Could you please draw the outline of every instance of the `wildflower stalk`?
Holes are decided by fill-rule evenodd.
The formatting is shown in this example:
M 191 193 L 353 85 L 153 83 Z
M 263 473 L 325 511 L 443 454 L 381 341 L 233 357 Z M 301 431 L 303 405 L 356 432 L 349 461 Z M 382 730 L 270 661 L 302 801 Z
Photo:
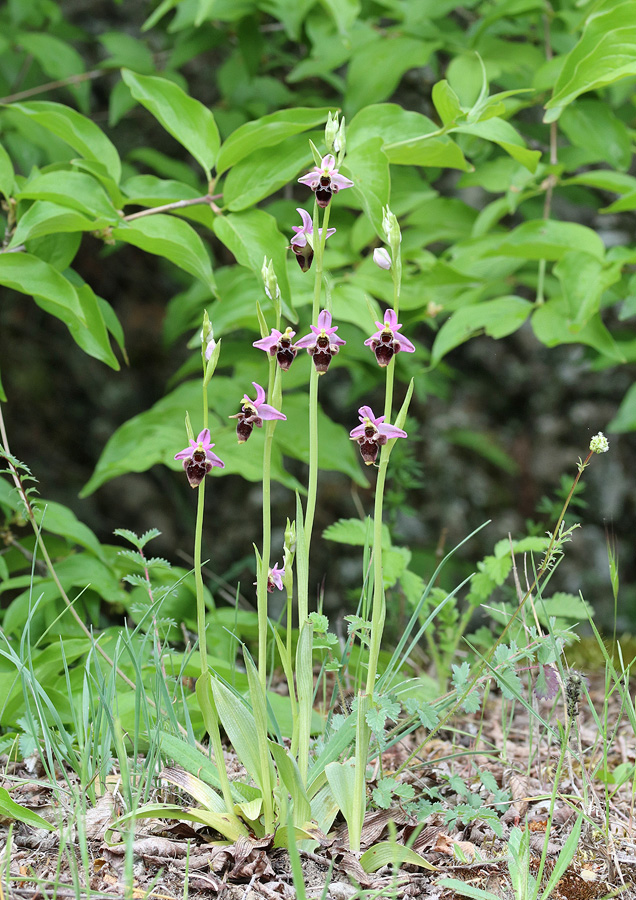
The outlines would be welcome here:
M 365 693 L 359 692 L 356 731 L 354 802 L 354 813 L 350 834 L 351 850 L 359 850 L 366 803 L 366 768 L 371 731 L 366 716 L 372 705 L 386 612 L 382 559 L 382 529 L 384 492 L 389 458 L 394 441 L 390 441 L 381 447 L 374 501 L 373 551 L 373 592 L 368 667 Z M 401 266 L 398 229 L 386 234 L 392 249 L 393 307 L 397 318 L 399 311 L 399 299 L 401 283 Z M 384 411 L 385 421 L 390 422 L 392 417 L 395 357 L 393 355 L 387 367 Z M 398 418 L 404 420 L 412 386 Z
M 309 405 L 309 461 L 308 492 L 305 515 L 305 537 L 307 552 L 309 554 L 315 511 L 317 492 L 318 464 L 318 371 L 311 365 L 310 380 Z M 314 248 L 314 269 L 315 273 L 314 292 L 312 308 L 312 322 L 316 321 L 319 313 L 322 284 L 324 248 L 326 241 L 330 209 L 328 205 L 324 211 L 322 233 L 320 229 L 318 204 L 314 201 L 313 222 Z
M 266 687 L 267 655 L 267 632 L 268 628 L 267 613 L 267 596 L 268 578 L 271 549 L 271 458 L 275 421 L 265 421 L 265 435 L 263 457 L 262 508 L 262 525 L 263 529 L 262 552 L 260 563 L 257 573 L 257 607 L 258 629 L 258 672 L 261 685 L 264 691 Z M 275 389 L 276 357 L 271 357 L 269 361 L 268 396 L 274 396 Z

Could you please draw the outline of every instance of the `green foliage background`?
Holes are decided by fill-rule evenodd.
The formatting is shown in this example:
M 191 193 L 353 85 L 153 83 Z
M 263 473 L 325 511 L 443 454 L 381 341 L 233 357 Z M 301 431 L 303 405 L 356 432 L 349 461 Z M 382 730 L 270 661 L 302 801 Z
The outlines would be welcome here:
M 251 382 L 264 379 L 265 358 L 250 345 L 258 335 L 254 300 L 265 303 L 259 273 L 264 254 L 273 258 L 290 321 L 305 334 L 312 287 L 285 250 L 308 192 L 295 181 L 312 163 L 308 137 L 320 146 L 327 110 L 342 109 L 348 123 L 345 173 L 357 187 L 336 197 L 326 258 L 334 317 L 347 342 L 322 390 L 320 528 L 369 508 L 367 480 L 348 436 L 360 404 L 372 402 L 381 377 L 363 342 L 391 294 L 390 275 L 375 268 L 370 253 L 381 242 L 381 207 L 388 202 L 402 223 L 405 276 L 400 319 L 419 352 L 396 361 L 400 387 L 416 377 L 408 446 L 398 447 L 389 510 L 394 531 L 410 546 L 415 571 L 425 578 L 438 545 L 456 543 L 489 516 L 495 527 L 450 576 L 462 576 L 509 530 L 517 537 L 545 491 L 553 491 L 598 430 L 621 435 L 636 429 L 634 294 L 636 178 L 631 174 L 636 73 L 636 0 L 588 2 L 532 0 L 377 0 L 165 0 L 158 4 L 8 3 L 0 13 L 0 187 L 6 238 L 0 256 L 2 390 L 12 450 L 33 467 L 44 495 L 69 505 L 107 542 L 114 526 L 162 529 L 161 553 L 188 566 L 194 509 L 173 453 L 184 445 L 183 411 L 198 412 L 198 327 L 206 308 L 224 351 L 211 389 L 212 436 L 227 468 L 214 476 L 207 550 L 221 585 L 250 584 L 251 541 L 258 538 L 259 435 L 238 449 L 229 419 Z M 629 442 L 614 441 L 600 478 L 590 471 L 588 529 L 564 572 L 564 587 L 598 603 L 607 592 L 603 518 L 613 519 L 625 567 L 621 624 L 630 628 L 636 613 L 630 545 L 633 457 Z M 308 447 L 302 397 L 310 375 L 306 356 L 285 377 L 287 426 L 276 430 L 273 474 L 281 486 L 273 501 L 280 528 L 293 508 L 289 489 L 302 485 Z M 332 606 L 342 606 L 351 579 L 347 559 L 328 543 L 314 565 Z M 100 544 L 93 546 L 97 592 L 116 610 L 128 603 Z M 0 558 L 4 597 L 15 598 L 23 559 L 12 549 Z M 215 203 L 125 219 L 145 209 L 201 198 L 210 188 Z M 90 538 L 58 525 L 60 551 Z M 12 499 L 0 498 L 9 516 Z M 99 622 L 99 602 L 89 612 Z

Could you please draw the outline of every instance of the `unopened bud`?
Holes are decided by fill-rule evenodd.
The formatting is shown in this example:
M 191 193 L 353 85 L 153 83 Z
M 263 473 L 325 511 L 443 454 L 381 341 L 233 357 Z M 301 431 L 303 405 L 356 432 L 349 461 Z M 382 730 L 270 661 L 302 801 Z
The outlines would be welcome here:
M 391 258 L 388 252 L 385 248 L 375 248 L 373 254 L 373 261 L 382 269 L 390 270 L 392 265 Z
M 394 259 L 397 254 L 402 239 L 400 227 L 396 216 L 390 210 L 387 205 L 383 211 L 383 219 L 382 226 L 387 242 L 391 248 Z
M 274 268 L 273 261 L 264 257 L 263 265 L 261 270 L 261 274 L 264 284 L 265 291 L 267 295 L 274 303 L 276 309 L 280 308 L 280 302 L 281 294 Z
M 335 144 L 338 134 L 339 127 L 338 112 L 333 115 L 329 111 L 328 118 L 325 128 L 325 143 L 328 153 L 338 149 Z
M 334 149 L 337 155 L 336 166 L 340 165 L 345 155 L 346 149 L 345 118 L 343 117 L 340 122 L 338 132 L 334 140 Z

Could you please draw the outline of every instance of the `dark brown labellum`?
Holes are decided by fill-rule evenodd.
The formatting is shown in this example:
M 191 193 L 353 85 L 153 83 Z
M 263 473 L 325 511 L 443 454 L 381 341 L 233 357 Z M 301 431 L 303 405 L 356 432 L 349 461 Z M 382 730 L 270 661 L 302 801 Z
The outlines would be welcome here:
M 243 443 L 247 441 L 251 435 L 253 428 L 253 423 L 249 422 L 242 418 L 240 418 L 237 424 L 237 428 L 236 430 L 239 443 Z

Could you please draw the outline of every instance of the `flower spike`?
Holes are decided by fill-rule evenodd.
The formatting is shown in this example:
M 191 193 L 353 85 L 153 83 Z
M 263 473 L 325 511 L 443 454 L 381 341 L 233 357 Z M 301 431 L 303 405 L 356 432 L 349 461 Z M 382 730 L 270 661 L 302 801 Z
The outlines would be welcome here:
M 191 487 L 196 489 L 214 466 L 224 468 L 225 463 L 210 449 L 216 445 L 210 442 L 210 431 L 206 428 L 199 433 L 196 441 L 190 439 L 188 447 L 176 454 L 174 458 L 183 461 L 183 467 Z
M 375 417 L 371 408 L 366 405 L 358 409 L 361 424 L 350 431 L 350 439 L 358 441 L 362 457 L 366 465 L 372 465 L 376 460 L 380 447 L 386 444 L 389 439 L 407 437 L 407 433 L 401 429 L 385 423 L 385 416 Z
M 266 394 L 261 385 L 253 382 L 256 392 L 256 400 L 251 400 L 245 393 L 241 406 L 241 412 L 229 417 L 238 419 L 236 430 L 239 444 L 247 441 L 251 435 L 254 426 L 261 428 L 264 420 L 286 420 L 287 416 L 264 402 Z
M 303 337 L 293 345 L 297 349 L 306 348 L 308 353 L 313 357 L 314 364 L 318 374 L 323 374 L 328 370 L 332 356 L 339 352 L 339 347 L 345 344 L 344 340 L 335 335 L 338 326 L 331 326 L 331 315 L 327 310 L 323 310 L 318 316 L 317 325 L 310 325 L 311 333 Z
M 366 346 L 371 347 L 378 363 L 382 367 L 386 367 L 394 355 L 400 351 L 415 352 L 415 348 L 412 343 L 399 332 L 402 326 L 397 320 L 396 312 L 392 309 L 387 309 L 384 315 L 384 323 L 376 321 L 376 325 L 379 330 L 364 342 Z
M 299 182 L 309 186 L 316 195 L 316 200 L 319 207 L 324 208 L 328 206 L 332 196 L 340 190 L 353 187 L 355 183 L 339 173 L 335 165 L 335 158 L 331 153 L 322 158 L 321 167 L 315 166 L 313 171 L 298 179 Z

